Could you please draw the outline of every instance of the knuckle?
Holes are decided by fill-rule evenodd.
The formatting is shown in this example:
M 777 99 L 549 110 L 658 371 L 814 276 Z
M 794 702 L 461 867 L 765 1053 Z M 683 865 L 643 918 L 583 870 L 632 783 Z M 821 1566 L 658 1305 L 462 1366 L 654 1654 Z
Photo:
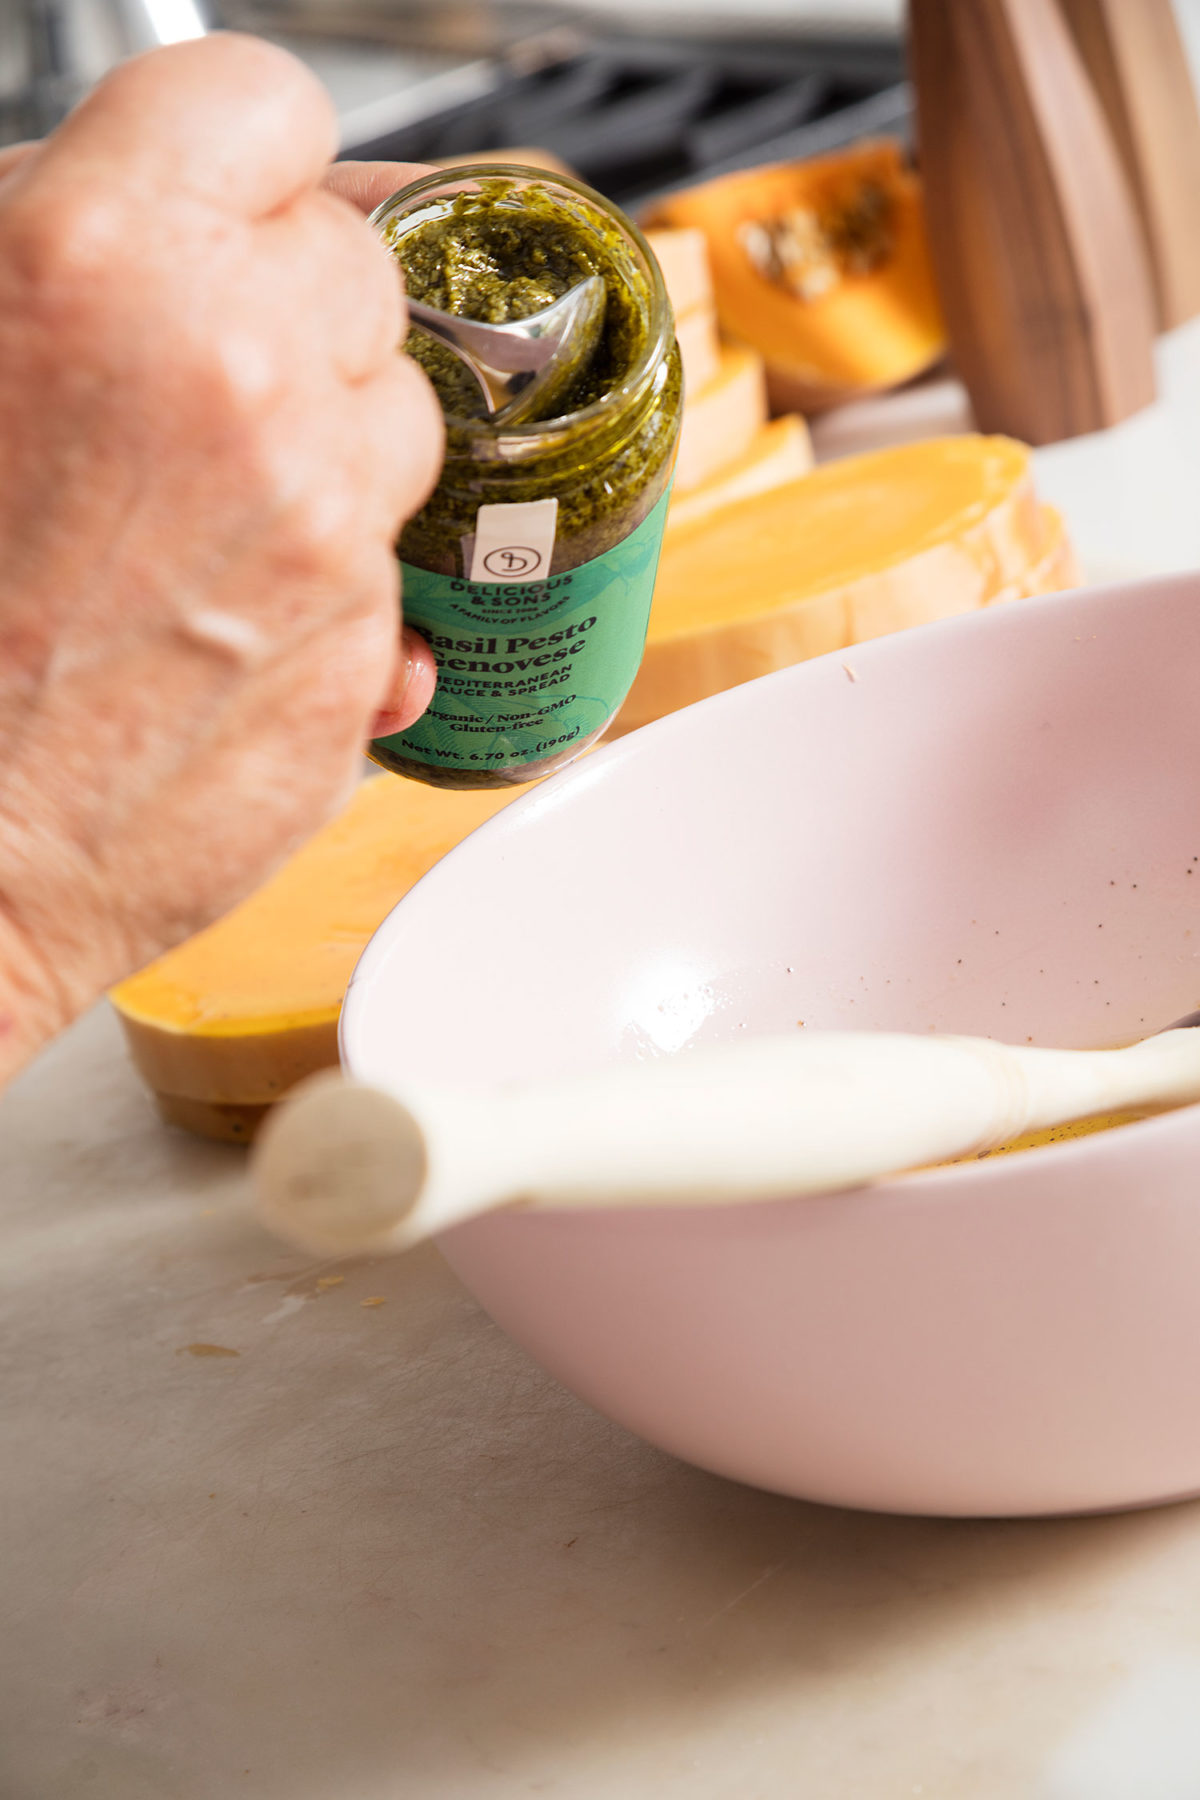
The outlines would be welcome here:
M 408 518 L 422 506 L 436 483 L 444 452 L 445 426 L 440 404 L 424 371 L 408 356 L 400 355 L 381 373 L 376 386 L 375 428 L 371 438 L 383 499 L 401 518 Z
M 365 549 L 372 535 L 357 491 L 328 468 L 323 475 L 305 482 L 302 489 L 278 516 L 275 549 L 275 564 L 284 578 L 305 588 L 334 588 L 345 596 L 360 592 Z M 276 474 L 276 486 L 283 491 L 290 485 L 285 474 Z
M 168 412 L 173 432 L 185 436 L 198 451 L 220 459 L 227 469 L 251 488 L 276 488 L 288 467 L 312 443 L 318 427 L 294 402 L 308 390 L 289 370 L 289 356 L 271 323 L 238 316 L 236 308 L 221 306 L 196 318 L 177 318 L 146 352 L 159 377 L 158 410 Z
M 115 85 L 123 82 L 132 87 L 143 82 L 159 83 L 163 69 L 173 68 L 189 71 L 194 68 L 203 68 L 207 78 L 229 81 L 238 75 L 259 86 L 272 82 L 296 86 L 306 90 L 317 84 L 304 63 L 285 49 L 256 35 L 234 31 L 224 31 L 184 42 L 150 58 L 134 60 L 118 66 L 106 79 Z
M 277 339 L 270 330 L 236 326 L 205 337 L 197 344 L 192 378 L 201 396 L 215 413 L 247 426 L 270 417 L 283 396 L 286 378 L 285 364 L 279 353 Z
M 119 197 L 107 192 L 56 188 L 48 192 L 35 183 L 4 210 L 2 228 L 6 264 L 35 303 L 57 307 L 93 306 L 114 289 L 120 270 L 127 268 L 130 233 L 127 207 Z
M 260 95 L 266 93 L 315 113 L 336 129 L 336 115 L 327 90 L 301 56 L 252 32 L 223 31 L 171 48 L 171 55 L 204 67 L 209 82 L 243 86 Z
M 185 121 L 207 110 L 214 97 L 227 108 L 228 129 L 235 134 L 245 128 L 239 102 L 251 98 L 269 105 L 283 103 L 333 117 L 333 107 L 320 81 L 299 57 L 257 35 L 232 31 L 222 31 L 160 47 L 120 63 L 104 76 L 85 105 L 94 100 L 130 119 L 164 107 L 175 110 Z

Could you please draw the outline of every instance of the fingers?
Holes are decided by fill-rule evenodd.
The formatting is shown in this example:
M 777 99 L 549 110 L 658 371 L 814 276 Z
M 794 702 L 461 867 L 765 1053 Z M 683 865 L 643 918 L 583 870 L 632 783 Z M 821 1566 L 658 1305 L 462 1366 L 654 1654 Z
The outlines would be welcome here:
M 403 277 L 395 260 L 374 239 L 391 275 L 386 297 L 365 281 L 357 288 L 362 300 L 350 333 L 339 331 L 340 361 L 348 379 L 354 380 L 377 365 L 382 354 L 396 351 L 402 345 L 408 328 L 403 299 Z M 323 180 L 324 196 L 341 211 L 370 214 L 376 206 L 413 180 L 432 171 L 430 165 L 384 162 L 362 163 L 351 162 L 332 165 Z
M 389 691 L 385 694 L 371 727 L 371 737 L 382 737 L 406 730 L 424 713 L 432 699 L 436 683 L 436 666 L 433 652 L 423 637 L 409 627 L 403 629 L 399 656 Z
M 327 171 L 324 182 L 326 189 L 368 214 L 403 187 L 425 175 L 436 172 L 433 165 L 415 163 L 347 161 L 335 164 Z
M 298 59 L 261 39 L 218 32 L 206 38 L 166 47 L 126 62 L 104 79 L 48 140 L 41 161 L 47 175 L 59 166 L 76 176 L 86 166 L 89 182 L 113 181 L 120 190 L 202 198 L 248 218 L 272 213 L 318 182 L 336 149 L 336 116 L 326 91 Z
M 414 514 L 433 489 L 441 459 L 440 448 L 434 460 L 421 450 L 431 431 L 441 446 L 443 425 L 440 408 L 422 372 L 407 358 L 397 358 L 396 420 L 401 421 L 395 451 L 396 460 L 398 524 Z M 430 645 L 414 630 L 405 626 L 391 681 L 372 723 L 370 736 L 382 737 L 405 731 L 426 711 L 435 693 L 436 663 Z M 434 170 L 430 165 L 384 162 L 362 163 L 348 162 L 332 165 L 325 178 L 324 189 L 367 215 L 401 188 Z M 425 390 L 418 401 L 417 388 Z
M 264 247 L 271 246 L 276 273 L 274 287 L 287 314 L 303 317 L 308 332 L 320 321 L 332 363 L 342 378 L 353 383 L 372 376 L 386 361 L 395 359 L 407 333 L 402 283 L 399 267 L 359 214 L 333 195 L 315 189 L 303 201 L 260 226 Z
M 266 469 L 250 464 L 241 485 L 251 492 L 260 484 L 274 497 L 273 531 L 259 578 L 248 582 L 241 567 L 235 572 L 236 597 L 220 605 L 254 620 L 273 644 L 302 641 L 334 629 L 330 608 L 355 611 L 364 594 L 373 595 L 387 616 L 390 653 L 399 598 L 394 546 L 404 523 L 418 511 L 437 480 L 441 457 L 442 417 L 437 401 L 421 370 L 405 356 L 393 354 L 377 376 L 352 388 L 330 388 L 315 399 L 322 418 L 322 437 L 315 449 L 309 438 L 313 398 L 289 399 L 273 410 L 270 440 L 257 459 Z M 391 671 L 391 654 L 377 662 L 373 705 L 386 690 Z M 391 585 L 385 597 L 383 571 Z
M 41 147 L 39 141 L 31 140 L 9 146 L 0 151 L 0 180 L 13 171 Z
M 424 371 L 409 357 L 395 353 L 370 381 L 359 385 L 352 394 L 357 445 L 357 482 L 360 493 L 374 490 L 383 513 L 381 524 L 393 542 L 404 524 L 417 513 L 434 488 L 441 469 L 444 440 L 444 423 L 440 405 Z

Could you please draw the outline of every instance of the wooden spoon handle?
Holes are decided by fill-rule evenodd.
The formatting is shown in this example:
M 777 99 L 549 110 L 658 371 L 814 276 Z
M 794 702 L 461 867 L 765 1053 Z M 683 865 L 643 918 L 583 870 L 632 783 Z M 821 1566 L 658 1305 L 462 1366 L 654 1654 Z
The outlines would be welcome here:
M 262 1215 L 282 1235 L 321 1255 L 399 1249 L 493 1207 L 521 1204 L 555 1208 L 726 1204 L 842 1189 L 916 1166 L 970 1154 L 1033 1130 L 1108 1110 L 1200 1099 L 1200 1031 L 1171 1031 L 1124 1051 L 1078 1052 L 1007 1046 L 985 1039 L 866 1033 L 815 1033 L 762 1040 L 549 1083 L 483 1093 L 426 1090 L 401 1097 L 324 1076 L 298 1090 L 264 1129 L 255 1163 Z
M 260 1132 L 254 1154 L 256 1198 L 262 1220 L 280 1236 L 317 1255 L 348 1255 L 390 1235 L 420 1194 L 427 1178 L 427 1149 L 421 1129 L 403 1103 L 377 1089 L 348 1082 L 339 1074 L 328 1071 L 300 1084 L 267 1120 Z

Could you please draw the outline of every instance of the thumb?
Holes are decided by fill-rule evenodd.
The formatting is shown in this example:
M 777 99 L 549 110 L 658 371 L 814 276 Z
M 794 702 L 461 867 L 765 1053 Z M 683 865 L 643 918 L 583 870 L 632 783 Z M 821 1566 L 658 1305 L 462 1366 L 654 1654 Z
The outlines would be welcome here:
M 260 217 L 278 210 L 319 181 L 337 148 L 336 115 L 325 89 L 296 57 L 262 40 L 238 34 L 217 34 L 152 51 L 121 65 L 96 87 L 47 141 L 39 160 L 39 176 L 63 169 L 75 180 L 85 168 L 88 182 L 203 199 L 246 217 Z
M 436 663 L 430 646 L 420 634 L 406 627 L 403 632 L 399 656 L 390 687 L 382 701 L 371 728 L 371 737 L 381 737 L 405 730 L 426 711 L 433 697 L 436 681 Z

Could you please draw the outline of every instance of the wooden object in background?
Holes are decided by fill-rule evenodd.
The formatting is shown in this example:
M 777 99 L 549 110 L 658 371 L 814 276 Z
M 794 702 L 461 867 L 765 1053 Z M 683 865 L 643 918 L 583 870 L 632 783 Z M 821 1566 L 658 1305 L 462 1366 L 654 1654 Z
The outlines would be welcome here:
M 966 385 L 979 426 L 1041 445 L 1105 427 L 1138 410 L 1154 397 L 1154 309 L 1146 258 L 1135 210 L 1105 118 L 1055 0 L 910 0 L 911 50 L 918 106 L 921 164 L 931 243 L 955 361 Z
M 1200 313 L 1200 111 L 1172 0 L 1059 0 L 1105 115 L 1141 218 L 1161 329 L 1173 327 Z

